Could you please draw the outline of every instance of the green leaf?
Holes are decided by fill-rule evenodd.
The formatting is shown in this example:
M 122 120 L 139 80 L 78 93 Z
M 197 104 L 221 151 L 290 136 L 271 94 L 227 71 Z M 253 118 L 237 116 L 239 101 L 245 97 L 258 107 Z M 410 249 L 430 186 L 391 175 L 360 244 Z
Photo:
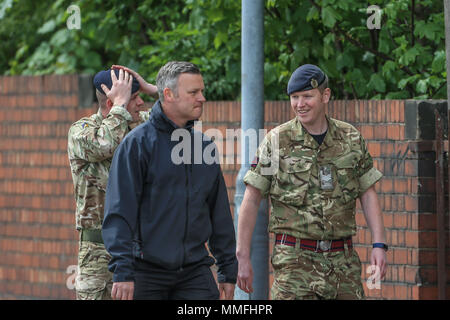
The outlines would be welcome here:
M 423 93 L 421 94 L 426 93 L 427 89 L 427 80 L 423 80 L 423 79 L 417 82 L 416 88 L 417 92 L 421 93 Z
M 331 7 L 326 7 L 322 8 L 322 21 L 324 25 L 330 28 L 332 28 L 336 23 L 338 21 L 342 19 L 342 17 L 336 10 Z
M 444 71 L 445 71 L 446 65 L 446 54 L 444 50 L 439 51 L 435 52 L 434 58 L 431 66 L 432 70 L 432 72 L 436 73 L 440 73 Z
M 336 60 L 336 68 L 340 70 L 344 68 L 351 68 L 354 66 L 354 62 L 352 58 L 349 54 L 344 53 L 340 53 L 342 54 L 339 54 Z
M 378 92 L 385 92 L 386 90 L 386 85 L 383 79 L 380 75 L 376 74 L 373 74 L 370 79 L 369 83 L 367 85 L 368 87 L 377 91 Z
M 225 32 L 218 32 L 215 38 L 214 39 L 214 43 L 215 49 L 218 49 L 223 42 L 224 44 L 227 40 L 228 36 Z
M 54 34 L 50 40 L 50 44 L 53 46 L 58 47 L 62 47 L 71 37 L 70 38 L 71 31 L 65 28 L 60 30 L 55 33 Z
M 389 100 L 400 99 L 408 99 L 409 97 L 408 92 L 403 90 L 401 91 L 396 91 L 387 93 L 385 99 Z
M 309 10 L 307 15 L 306 17 L 306 21 L 308 22 L 312 20 L 318 20 L 319 18 L 319 12 L 315 6 L 311 6 L 310 10 Z
M 403 89 L 405 88 L 408 83 L 411 83 L 417 80 L 420 76 L 421 75 L 414 75 L 407 78 L 405 78 L 399 81 L 398 86 L 398 88 Z
M 428 84 L 432 87 L 436 88 L 440 87 L 442 83 L 446 82 L 446 79 L 442 77 L 430 76 L 428 79 Z
M 441 26 L 435 23 L 424 21 L 418 21 L 415 27 L 414 31 L 414 35 L 417 36 L 431 40 L 434 40 L 438 38 L 441 31 Z
M 414 63 L 416 59 L 416 58 L 419 54 L 419 50 L 415 47 L 413 47 L 405 52 L 405 54 L 401 57 L 399 62 L 404 65 L 410 65 Z
M 54 19 L 52 19 L 48 21 L 41 27 L 37 30 L 38 35 L 39 34 L 45 34 L 54 31 L 55 27 L 56 27 L 56 23 Z
M 273 65 L 269 63 L 265 63 L 264 66 L 264 81 L 269 84 L 275 82 L 276 82 L 277 78 L 276 67 Z
M 384 64 L 382 68 L 382 72 L 383 76 L 390 76 L 393 71 L 396 70 L 397 66 L 395 62 L 390 60 Z

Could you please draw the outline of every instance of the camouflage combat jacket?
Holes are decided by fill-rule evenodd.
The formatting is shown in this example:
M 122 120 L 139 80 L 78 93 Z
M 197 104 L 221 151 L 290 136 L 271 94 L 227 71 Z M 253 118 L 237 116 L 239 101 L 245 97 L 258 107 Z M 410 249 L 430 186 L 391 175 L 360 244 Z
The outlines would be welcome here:
M 298 120 L 294 119 L 275 128 L 268 133 L 259 147 L 254 162 L 244 178 L 244 182 L 258 188 L 264 196 L 270 195 L 271 205 L 271 214 L 269 224 L 269 232 L 284 233 L 299 238 L 321 240 L 330 240 L 348 237 L 356 233 L 355 213 L 356 199 L 381 178 L 382 174 L 373 165 L 373 161 L 367 149 L 364 139 L 356 128 L 347 123 L 327 117 L 328 130 L 323 143 L 319 146 L 312 136 L 304 129 Z
M 68 137 L 68 154 L 74 186 L 74 190 L 76 205 L 76 227 L 78 230 L 83 229 L 101 229 L 103 220 L 105 195 L 109 170 L 113 154 L 115 150 L 125 136 L 132 128 L 149 119 L 149 112 L 140 112 L 140 122 L 136 123 L 132 123 L 132 118 L 128 111 L 122 107 L 118 106 L 113 106 L 106 118 L 103 118 L 100 110 L 95 114 L 89 117 L 85 117 L 72 124 L 69 130 Z

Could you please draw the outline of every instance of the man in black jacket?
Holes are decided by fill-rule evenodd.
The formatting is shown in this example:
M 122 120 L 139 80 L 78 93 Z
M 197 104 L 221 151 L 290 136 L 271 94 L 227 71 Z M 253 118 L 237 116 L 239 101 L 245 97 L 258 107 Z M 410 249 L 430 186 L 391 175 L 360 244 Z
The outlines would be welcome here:
M 218 299 L 222 291 L 225 299 L 232 299 L 237 275 L 237 261 L 235 255 L 235 234 L 225 185 L 220 166 L 217 161 L 211 164 L 203 159 L 203 151 L 213 142 L 201 133 L 193 130 L 194 121 L 200 117 L 205 99 L 203 95 L 204 83 L 198 67 L 189 62 L 169 62 L 159 70 L 156 83 L 160 100 L 153 106 L 149 120 L 131 132 L 118 147 L 112 161 L 106 194 L 105 211 L 102 234 L 106 248 L 112 257 L 108 269 L 114 273 L 112 295 L 113 299 Z M 206 247 L 206 242 L 218 265 L 219 291 L 210 269 L 214 261 Z M 108 98 L 114 101 L 116 94 L 114 86 L 107 93 Z

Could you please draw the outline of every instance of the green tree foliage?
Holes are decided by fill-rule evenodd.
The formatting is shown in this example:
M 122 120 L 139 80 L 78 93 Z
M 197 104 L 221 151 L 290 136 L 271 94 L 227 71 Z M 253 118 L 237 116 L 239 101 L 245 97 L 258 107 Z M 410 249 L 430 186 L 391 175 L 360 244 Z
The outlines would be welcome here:
M 0 0 L 0 74 L 37 74 L 94 73 L 113 64 L 124 64 L 134 69 L 153 82 L 159 69 L 168 60 L 187 60 L 198 64 L 204 74 L 207 100 L 239 100 L 240 90 L 241 14 L 241 0 L 64 0 L 52 1 Z M 443 2 L 430 0 L 374 0 L 369 2 L 360 0 L 265 0 L 265 93 L 266 100 L 288 99 L 284 89 L 292 71 L 301 64 L 312 63 L 321 66 L 328 75 L 335 99 L 369 99 L 446 98 L 445 44 Z M 81 29 L 68 30 L 66 23 L 71 14 L 66 9 L 73 4 L 79 6 L 81 15 Z M 366 11 L 369 5 L 376 5 L 381 9 L 380 29 L 369 29 L 366 21 L 375 13 Z

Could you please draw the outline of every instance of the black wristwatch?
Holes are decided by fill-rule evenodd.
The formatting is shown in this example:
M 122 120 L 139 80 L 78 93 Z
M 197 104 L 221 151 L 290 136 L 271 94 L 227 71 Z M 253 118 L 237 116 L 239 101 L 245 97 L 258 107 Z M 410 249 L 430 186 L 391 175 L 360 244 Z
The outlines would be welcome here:
M 381 248 L 385 250 L 386 251 L 388 251 L 388 246 L 384 243 L 373 243 L 372 247 L 375 248 Z

